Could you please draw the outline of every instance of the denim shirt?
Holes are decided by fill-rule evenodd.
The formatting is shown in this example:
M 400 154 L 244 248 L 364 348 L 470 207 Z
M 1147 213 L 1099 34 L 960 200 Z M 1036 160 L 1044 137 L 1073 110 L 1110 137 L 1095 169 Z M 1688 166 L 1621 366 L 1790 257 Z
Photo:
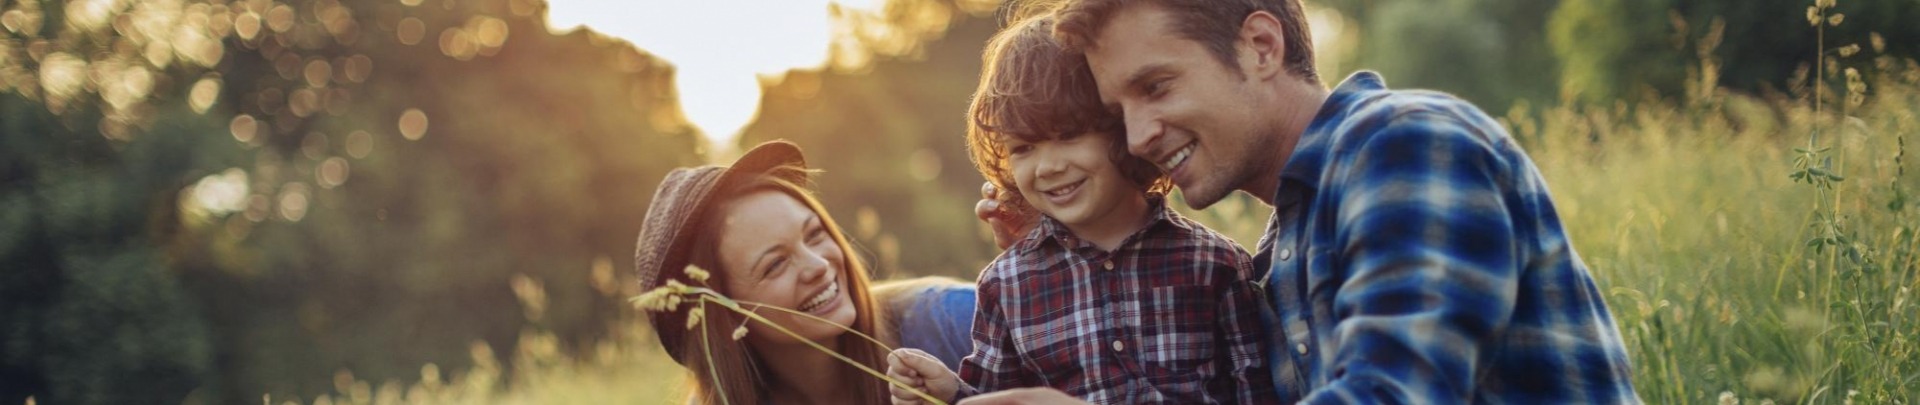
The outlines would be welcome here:
M 1255 268 L 1264 268 L 1269 363 L 1282 398 L 1318 403 L 1638 403 L 1624 345 L 1602 295 L 1562 227 L 1546 185 L 1537 168 L 1501 125 L 1468 103 L 1439 92 L 1388 91 L 1378 74 L 1360 71 L 1335 88 L 1302 135 L 1281 173 L 1267 232 L 1256 249 Z
M 962 358 L 972 351 L 972 342 L 970 336 L 976 303 L 976 288 L 971 285 L 942 285 L 928 287 L 914 294 L 914 299 L 901 313 L 898 325 L 901 347 L 920 349 L 937 358 L 957 373 Z

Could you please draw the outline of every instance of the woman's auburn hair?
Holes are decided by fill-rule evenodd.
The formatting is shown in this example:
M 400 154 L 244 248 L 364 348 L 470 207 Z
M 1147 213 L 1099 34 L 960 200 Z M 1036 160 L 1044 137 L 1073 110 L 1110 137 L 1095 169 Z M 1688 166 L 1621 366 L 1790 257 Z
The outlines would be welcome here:
M 717 304 L 706 304 L 705 319 L 698 327 L 704 330 L 705 337 L 699 335 L 702 330 L 676 328 L 673 332 L 683 333 L 681 347 L 666 349 L 679 350 L 690 373 L 691 400 L 698 404 L 756 405 L 769 403 L 767 396 L 774 381 L 764 362 L 745 341 L 732 339 L 733 330 L 742 326 L 747 319 Z M 724 213 L 719 207 L 746 194 L 766 190 L 776 191 L 799 201 L 820 218 L 822 224 L 845 258 L 845 266 L 841 279 L 856 310 L 856 317 L 851 329 L 877 338 L 876 311 L 870 288 L 870 274 L 842 230 L 807 186 L 784 179 L 809 177 L 813 172 L 795 165 L 780 165 L 747 181 L 737 182 L 725 189 L 715 191 L 713 206 L 699 222 L 692 262 L 701 268 L 712 269 L 709 284 L 725 295 L 726 274 L 718 260 L 716 218 Z M 861 394 L 854 404 L 889 404 L 887 385 L 850 365 L 844 365 L 848 388 Z M 886 352 L 851 333 L 840 335 L 842 354 L 876 370 L 884 370 Z M 690 311 L 690 305 L 677 311 Z
M 1131 183 L 1150 193 L 1165 193 L 1172 184 L 1152 162 L 1131 155 L 1127 149 L 1124 124 L 1119 114 L 1106 108 L 1101 100 L 1091 71 L 1083 55 L 1071 52 L 1053 37 L 1053 15 L 1017 13 L 1011 25 L 990 39 L 984 52 L 981 78 L 968 109 L 967 143 L 971 160 L 980 173 L 1000 189 L 1003 206 L 1019 211 L 1032 211 L 1020 196 L 1009 167 L 1008 138 L 1032 143 L 1089 133 L 1106 138 L 1110 145 L 1107 157 Z

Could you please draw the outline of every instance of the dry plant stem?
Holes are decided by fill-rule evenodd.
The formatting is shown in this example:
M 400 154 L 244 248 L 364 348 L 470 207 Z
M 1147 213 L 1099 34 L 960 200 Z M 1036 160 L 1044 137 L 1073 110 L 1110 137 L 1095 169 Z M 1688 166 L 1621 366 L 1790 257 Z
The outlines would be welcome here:
M 914 389 L 904 383 L 888 377 L 883 373 L 872 369 L 831 349 L 825 347 L 755 313 L 741 308 L 738 303 L 720 296 L 711 290 L 703 289 L 697 292 L 702 302 L 712 302 L 728 308 L 753 320 L 774 328 L 782 333 L 792 337 L 813 348 L 829 355 L 866 373 L 896 386 L 909 389 L 917 395 L 933 404 L 946 405 L 947 403 L 919 390 Z M 887 350 L 887 347 L 871 337 L 824 319 L 783 308 L 756 303 L 746 302 L 760 308 L 772 308 L 801 316 L 839 327 Z
M 700 326 L 703 343 L 702 347 L 707 359 L 707 369 L 709 375 L 716 387 L 721 386 L 721 382 L 718 378 L 716 369 L 713 365 L 715 364 L 711 351 L 711 342 L 709 329 L 705 326 Z M 730 405 L 730 401 L 727 397 L 724 389 L 715 390 L 720 397 L 722 403 Z

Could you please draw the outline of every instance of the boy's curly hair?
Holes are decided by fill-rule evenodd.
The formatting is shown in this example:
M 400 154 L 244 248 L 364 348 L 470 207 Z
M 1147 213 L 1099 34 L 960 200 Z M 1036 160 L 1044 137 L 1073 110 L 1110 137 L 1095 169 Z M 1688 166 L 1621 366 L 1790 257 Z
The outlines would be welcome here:
M 977 169 L 1000 189 L 1002 206 L 1017 212 L 1031 212 L 1032 208 L 1020 196 L 1008 166 L 1007 136 L 1034 143 L 1054 139 L 1064 135 L 1089 133 L 1107 138 L 1112 146 L 1109 157 L 1125 177 L 1149 193 L 1164 194 L 1172 184 L 1156 165 L 1128 153 L 1123 122 L 1118 114 L 1104 107 L 1084 56 L 1068 52 L 1053 36 L 1053 18 L 1049 13 L 1017 18 L 1011 25 L 990 40 L 984 54 L 981 80 L 969 106 L 967 140 L 970 156 Z

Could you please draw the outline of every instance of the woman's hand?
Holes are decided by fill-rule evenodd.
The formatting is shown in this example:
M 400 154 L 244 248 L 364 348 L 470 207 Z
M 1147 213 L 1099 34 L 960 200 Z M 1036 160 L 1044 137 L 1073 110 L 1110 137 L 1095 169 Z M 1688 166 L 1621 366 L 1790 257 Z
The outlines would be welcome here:
M 1002 209 L 999 197 L 999 189 L 991 182 L 983 182 L 982 191 L 982 199 L 976 203 L 975 212 L 976 216 L 991 227 L 995 245 L 1002 250 L 1007 249 L 1015 240 L 1029 231 L 1038 223 L 1032 215 L 1025 215 L 1015 212 Z
M 894 405 L 915 404 L 926 404 L 926 400 L 913 391 L 918 390 L 946 402 L 951 402 L 959 386 L 959 378 L 938 359 L 921 350 L 908 348 L 894 350 L 888 357 L 888 367 L 886 372 L 888 377 L 905 383 L 914 390 L 893 385 L 888 386 Z

